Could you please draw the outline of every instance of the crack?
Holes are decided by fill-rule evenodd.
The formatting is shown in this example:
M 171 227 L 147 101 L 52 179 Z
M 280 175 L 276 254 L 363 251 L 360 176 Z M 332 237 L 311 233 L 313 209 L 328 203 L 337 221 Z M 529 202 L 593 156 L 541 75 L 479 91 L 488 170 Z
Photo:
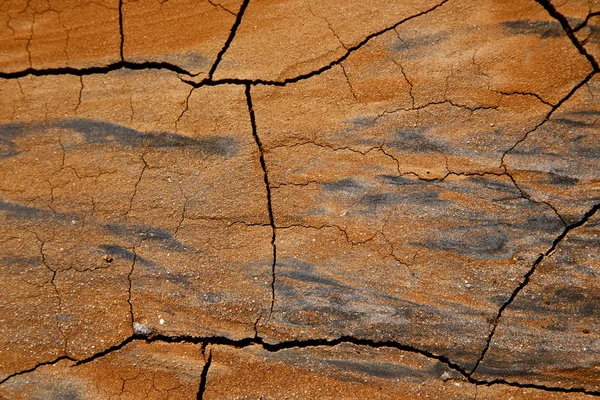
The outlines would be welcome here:
M 119 9 L 119 21 L 120 43 L 120 58 L 121 62 L 125 62 L 124 55 L 124 39 L 123 18 L 123 0 L 119 0 L 118 11 Z
M 568 388 L 535 384 L 523 383 L 498 379 L 490 380 L 476 379 L 459 365 L 443 355 L 439 355 L 416 347 L 389 340 L 382 341 L 360 338 L 352 336 L 342 336 L 332 339 L 319 338 L 315 339 L 293 340 L 274 343 L 267 342 L 261 337 L 244 338 L 236 340 L 221 336 L 200 337 L 190 336 L 175 336 L 157 335 L 148 337 L 139 335 L 135 335 L 127 338 L 122 342 L 103 351 L 95 354 L 87 358 L 76 361 L 73 367 L 89 363 L 116 351 L 120 350 L 133 341 L 143 341 L 147 343 L 157 342 L 172 343 L 184 343 L 201 344 L 204 348 L 209 345 L 218 345 L 229 346 L 239 349 L 257 345 L 268 352 L 273 353 L 288 349 L 298 349 L 320 347 L 332 347 L 342 344 L 351 344 L 373 348 L 391 348 L 423 356 L 429 359 L 438 361 L 461 375 L 470 383 L 475 385 L 486 386 L 502 385 L 520 388 L 531 388 L 549 392 L 572 393 L 581 393 L 593 396 L 600 396 L 600 391 L 594 391 L 579 387 Z
M 135 198 L 137 194 L 138 187 L 143 177 L 144 173 L 149 166 L 146 161 L 144 157 L 145 153 L 141 154 L 141 159 L 143 163 L 143 166 L 137 181 L 136 181 L 132 195 L 130 198 L 129 205 L 127 211 L 122 215 L 126 218 L 133 208 L 133 203 Z
M 560 100 L 556 104 L 552 106 L 551 110 L 547 113 L 543 120 L 539 123 L 532 129 L 527 132 L 513 145 L 507 150 L 503 154 L 500 160 L 500 166 L 506 170 L 507 168 L 504 160 L 508 154 L 514 150 L 518 145 L 526 140 L 530 134 L 536 131 L 549 120 L 555 111 L 560 107 L 576 93 L 580 88 L 588 83 L 596 73 L 598 71 L 593 71 L 586 76 L 583 80 L 576 85 Z
M 129 312 L 131 321 L 132 331 L 134 331 L 134 321 L 135 323 L 134 315 L 134 311 L 132 299 L 133 277 L 132 278 L 135 268 L 136 262 L 138 257 L 136 252 L 136 248 L 135 243 L 131 249 L 133 254 L 133 258 L 130 270 L 127 276 L 128 282 L 128 296 L 127 300 L 129 307 Z M 141 243 L 143 240 L 139 242 L 141 246 Z
M 359 101 L 357 96 L 350 81 L 347 73 L 344 66 L 343 67 L 343 63 L 340 63 L 340 66 L 347 82 L 350 89 L 351 93 L 353 97 L 356 101 Z
M 205 359 L 205 364 L 202 371 L 200 378 L 200 382 L 199 387 L 196 398 L 198 400 L 202 400 L 206 389 L 208 372 L 212 362 L 212 352 L 213 351 L 209 350 L 208 357 L 209 358 Z M 203 347 L 203 352 L 204 354 L 205 350 Z
M 600 16 L 600 11 L 595 11 L 597 12 L 591 12 L 586 16 L 585 20 L 574 28 L 572 28 L 572 32 L 575 33 L 582 29 L 588 25 L 590 19 L 597 16 Z
M 84 90 L 83 77 L 84 76 L 79 76 L 80 80 L 80 88 L 78 96 L 78 101 L 76 106 L 74 110 L 75 115 L 77 115 L 77 112 L 81 104 L 83 91 Z
M 236 19 L 232 27 L 229 35 L 223 47 L 219 52 L 215 61 L 208 73 L 208 80 L 212 80 L 214 74 L 224 55 L 230 46 L 242 21 L 243 16 L 248 5 L 251 0 L 243 0 L 239 10 L 236 16 Z
M 215 2 L 211 1 L 213 0 L 208 0 L 209 3 L 213 6 L 217 8 L 219 8 L 228 13 L 232 15 L 232 16 L 236 16 L 236 13 L 235 13 L 222 5 L 222 4 Z
M 515 289 L 507 300 L 500 307 L 492 323 L 492 328 L 489 334 L 485 345 L 480 356 L 475 365 L 468 375 L 471 376 L 477 369 L 480 364 L 483 360 L 489 348 L 492 339 L 494 335 L 500 319 L 505 309 L 514 301 L 516 297 L 528 284 L 532 275 L 535 273 L 537 267 L 544 259 L 552 254 L 559 244 L 567 235 L 570 231 L 584 225 L 600 208 L 600 203 L 595 205 L 587 212 L 583 216 L 580 220 L 570 225 L 566 226 L 562 233 L 557 237 L 556 237 L 551 246 L 545 253 L 539 255 L 530 268 L 524 276 L 522 281 Z
M 54 359 L 50 361 L 41 362 L 30 368 L 13 373 L 0 380 L 0 385 L 17 376 L 33 372 L 39 368 L 45 366 L 50 365 L 54 365 L 59 362 L 63 360 L 69 360 L 76 363 L 76 359 L 69 356 L 64 355 Z
M 546 100 L 542 98 L 539 94 L 530 92 L 514 91 L 509 92 L 494 90 L 492 90 L 493 92 L 506 96 L 518 95 L 534 97 L 541 102 L 551 107 L 554 107 L 555 105 Z
M 534 0 L 539 4 L 548 12 L 548 14 L 559 22 L 569 38 L 578 51 L 582 55 L 586 58 L 593 68 L 593 71 L 596 72 L 600 71 L 600 67 L 598 63 L 592 55 L 588 53 L 586 49 L 577 38 L 573 29 L 565 16 L 560 13 L 549 0 Z
M 184 108 L 180 114 L 177 118 L 175 122 L 175 131 L 178 132 L 178 125 L 181 119 L 184 115 L 189 109 L 189 100 L 193 92 L 196 88 L 192 87 L 189 92 L 185 99 Z
M 411 20 L 428 14 L 451 0 L 444 0 L 431 8 L 405 18 L 393 25 L 371 34 L 355 45 L 347 48 L 347 50 L 343 55 L 318 69 L 301 75 L 279 81 L 275 80 L 226 78 L 217 80 L 213 80 L 213 75 L 225 52 L 230 45 L 248 4 L 250 0 L 244 0 L 231 31 L 228 39 L 219 53 L 215 62 L 211 68 L 208 78 L 197 82 L 181 79 L 181 81 L 194 87 L 223 85 L 227 84 L 242 85 L 246 86 L 251 85 L 282 86 L 304 80 L 321 74 L 346 60 L 353 52 L 359 49 L 373 39 L 386 33 Z M 167 70 L 182 75 L 192 77 L 200 75 L 194 74 L 177 65 L 166 62 L 132 62 L 122 60 L 118 62 L 106 65 L 79 69 L 70 67 L 58 68 L 36 69 L 32 67 L 24 70 L 13 72 L 0 72 L 0 79 L 14 79 L 31 75 L 35 76 L 58 75 L 71 75 L 80 76 L 96 74 L 103 74 L 122 69 L 141 70 L 152 69 Z
M 275 303 L 275 292 L 276 270 L 277 257 L 276 238 L 276 229 L 272 204 L 271 188 L 269 181 L 263 146 L 257 131 L 256 121 L 251 96 L 251 88 L 248 84 L 245 91 L 252 129 L 252 133 L 258 149 L 259 151 L 259 159 L 263 172 L 264 182 L 266 190 L 267 200 L 267 206 L 270 225 L 272 229 L 271 245 L 273 250 L 272 273 L 271 291 L 272 293 L 271 304 L 268 319 L 272 314 Z

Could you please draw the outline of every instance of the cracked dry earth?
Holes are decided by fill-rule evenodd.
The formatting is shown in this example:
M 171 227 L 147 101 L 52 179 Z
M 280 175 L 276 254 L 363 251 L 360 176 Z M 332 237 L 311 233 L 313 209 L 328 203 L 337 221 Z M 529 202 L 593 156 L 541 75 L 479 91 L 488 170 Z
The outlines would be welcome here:
M 5 0 L 0 5 L 0 399 L 265 399 L 292 398 L 589 399 L 600 396 L 600 233 L 600 2 L 596 0 L 431 0 L 411 1 L 227 0 L 223 1 L 147 0 Z

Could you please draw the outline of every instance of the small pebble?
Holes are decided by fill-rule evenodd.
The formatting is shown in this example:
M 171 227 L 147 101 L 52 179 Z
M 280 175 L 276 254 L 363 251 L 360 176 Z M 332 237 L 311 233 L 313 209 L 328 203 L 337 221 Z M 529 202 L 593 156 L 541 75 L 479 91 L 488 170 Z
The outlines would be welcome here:
M 152 334 L 153 330 L 152 326 L 148 324 L 134 322 L 133 325 L 133 330 L 135 335 L 148 336 Z

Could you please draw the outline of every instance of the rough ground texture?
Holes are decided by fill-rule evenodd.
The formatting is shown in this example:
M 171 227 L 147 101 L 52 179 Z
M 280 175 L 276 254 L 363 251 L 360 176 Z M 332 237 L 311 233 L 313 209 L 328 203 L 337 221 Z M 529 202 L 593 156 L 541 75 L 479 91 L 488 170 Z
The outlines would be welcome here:
M 9 0 L 0 5 L 0 399 L 149 399 L 292 398 L 589 399 L 600 396 L 600 25 L 600 2 L 593 0 L 453 0 L 401 1 L 236 0 L 191 2 L 182 0 L 27 1 Z

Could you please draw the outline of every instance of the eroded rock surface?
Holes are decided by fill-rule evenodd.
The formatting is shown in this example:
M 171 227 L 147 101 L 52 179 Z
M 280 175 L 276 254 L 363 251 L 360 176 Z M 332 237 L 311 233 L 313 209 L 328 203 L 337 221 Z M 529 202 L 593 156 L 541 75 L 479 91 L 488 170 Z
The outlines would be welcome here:
M 116 2 L 4 2 L 0 13 L 0 155 L 0 397 L 10 399 L 49 398 L 103 399 L 294 398 L 589 398 L 600 396 L 599 232 L 600 204 L 598 34 L 600 5 L 587 1 L 519 1 L 341 2 L 252 0 L 217 2 L 127 1 Z

